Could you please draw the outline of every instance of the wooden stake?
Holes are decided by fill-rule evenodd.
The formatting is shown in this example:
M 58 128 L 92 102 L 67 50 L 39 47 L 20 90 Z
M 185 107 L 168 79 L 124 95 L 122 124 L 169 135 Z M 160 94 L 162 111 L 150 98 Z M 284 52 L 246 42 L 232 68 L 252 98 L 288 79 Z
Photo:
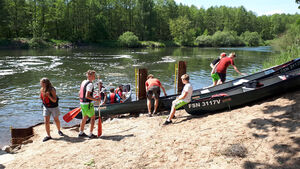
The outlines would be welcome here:
M 177 85 L 178 88 L 177 93 L 180 94 L 181 94 L 182 91 L 184 86 L 182 82 L 181 77 L 182 75 L 186 74 L 186 62 L 184 61 L 179 61 L 178 68 L 178 74 L 177 78 L 178 76 L 177 80 L 178 78 Z
M 138 88 L 139 92 L 138 93 L 138 98 L 139 100 L 144 99 L 146 98 L 146 94 L 145 83 L 147 79 L 148 74 L 147 69 L 139 69 Z

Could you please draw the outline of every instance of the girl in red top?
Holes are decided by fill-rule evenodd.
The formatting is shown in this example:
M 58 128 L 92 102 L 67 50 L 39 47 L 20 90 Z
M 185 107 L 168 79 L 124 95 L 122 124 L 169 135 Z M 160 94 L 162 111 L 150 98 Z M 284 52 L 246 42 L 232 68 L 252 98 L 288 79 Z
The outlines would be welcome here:
M 60 111 L 58 105 L 58 100 L 59 100 L 56 94 L 56 90 L 55 89 L 48 78 L 42 78 L 40 81 L 41 88 L 40 91 L 40 97 L 43 102 L 43 112 L 45 127 L 47 135 L 43 140 L 43 142 L 47 141 L 52 138 L 50 135 L 50 115 L 52 115 L 56 125 L 58 132 L 58 133 L 60 136 L 64 136 L 62 132 L 60 130 L 60 123 L 59 119 Z

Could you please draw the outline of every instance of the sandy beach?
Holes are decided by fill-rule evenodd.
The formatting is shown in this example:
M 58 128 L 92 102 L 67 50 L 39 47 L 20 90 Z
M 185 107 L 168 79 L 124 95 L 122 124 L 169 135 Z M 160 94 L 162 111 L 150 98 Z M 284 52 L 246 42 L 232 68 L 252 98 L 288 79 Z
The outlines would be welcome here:
M 152 117 L 141 116 L 136 118 L 132 117 L 125 117 L 106 120 L 103 124 L 103 135 L 98 139 L 78 138 L 78 127 L 63 129 L 64 137 L 58 135 L 55 125 L 51 124 L 51 132 L 53 140 L 42 142 L 45 132 L 43 124 L 34 128 L 35 135 L 31 138 L 32 142 L 22 146 L 12 154 L 0 152 L 0 168 L 14 168 L 18 169 L 31 168 L 144 168 L 228 168 L 286 168 L 293 169 L 300 168 L 300 90 L 268 99 L 252 105 L 230 111 L 226 111 L 214 114 L 199 116 L 191 116 L 183 110 L 177 112 L 173 124 L 166 126 L 162 125 L 166 118 L 168 112 Z M 88 133 L 88 125 L 85 132 Z M 96 134 L 96 127 L 93 134 Z

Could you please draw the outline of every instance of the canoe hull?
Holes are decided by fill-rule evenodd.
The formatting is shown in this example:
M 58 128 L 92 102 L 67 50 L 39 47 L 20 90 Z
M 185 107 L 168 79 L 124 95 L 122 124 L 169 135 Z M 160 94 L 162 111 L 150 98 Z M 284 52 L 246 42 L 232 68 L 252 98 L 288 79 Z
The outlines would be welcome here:
M 200 99 L 201 97 L 194 96 L 192 102 L 184 106 L 185 110 L 190 114 L 195 115 L 200 115 L 208 113 L 215 113 L 224 110 L 230 110 L 236 108 L 253 103 L 272 96 L 284 93 L 288 91 L 295 90 L 299 89 L 300 85 L 300 70 L 297 71 L 295 71 L 297 75 L 291 77 L 284 80 L 278 80 L 272 84 L 254 89 L 251 89 L 243 87 L 242 86 L 223 93 L 222 92 L 223 96 L 211 97 L 204 98 Z M 276 76 L 269 78 L 265 80 L 265 82 L 273 80 L 276 80 L 276 77 L 280 78 Z M 235 94 L 229 94 L 231 93 L 237 93 Z
M 295 69 L 300 67 L 300 58 L 298 58 L 283 64 L 256 73 L 227 82 L 223 84 L 208 88 L 195 90 L 193 92 L 193 96 L 202 96 L 200 98 L 209 97 L 217 93 L 223 92 L 240 86 L 242 81 L 250 81 L 256 79 L 260 79 L 272 76 L 272 75 L 284 73 Z M 116 115 L 130 113 L 143 113 L 148 111 L 147 108 L 146 99 L 135 101 L 131 101 L 124 103 L 120 103 L 109 105 L 104 105 L 100 107 L 101 113 L 103 116 Z M 171 109 L 172 101 L 175 100 L 178 94 L 171 95 L 164 97 L 160 97 L 158 111 L 166 111 Z M 81 119 L 82 117 L 81 112 L 75 118 Z M 98 112 L 98 106 L 95 107 L 95 112 Z

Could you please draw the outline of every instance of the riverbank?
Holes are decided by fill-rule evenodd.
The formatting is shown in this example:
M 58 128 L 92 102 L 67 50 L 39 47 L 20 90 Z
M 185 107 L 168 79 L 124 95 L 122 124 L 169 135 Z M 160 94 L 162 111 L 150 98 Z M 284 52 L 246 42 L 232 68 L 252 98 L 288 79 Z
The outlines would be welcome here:
M 56 132 L 55 126 L 51 125 L 53 141 L 41 142 L 45 135 L 44 126 L 38 126 L 34 128 L 35 135 L 31 138 L 32 142 L 24 146 L 14 154 L 1 154 L 0 159 L 0 168 L 78 168 L 248 168 L 299 168 L 300 162 L 299 145 L 300 133 L 300 90 L 271 98 L 257 104 L 234 110 L 211 115 L 206 115 L 199 117 L 190 116 L 183 110 L 178 112 L 173 124 L 166 126 L 161 126 L 168 115 L 162 115 L 149 118 L 143 115 L 137 118 L 126 117 L 105 121 L 103 125 L 103 136 L 97 139 L 77 139 L 78 127 L 61 130 L 67 135 L 61 138 Z
M 48 40 L 40 38 L 16 38 L 14 39 L 0 39 L 0 49 L 39 49 L 54 48 L 58 49 L 69 48 L 90 48 L 105 47 L 114 48 L 118 47 L 119 48 L 123 48 L 117 40 L 113 41 L 113 40 L 102 41 L 97 43 L 83 42 L 74 42 L 61 40 L 51 39 Z M 158 42 L 154 41 L 139 41 L 138 46 L 135 48 L 154 48 L 175 47 L 179 47 L 179 45 L 171 41 Z

